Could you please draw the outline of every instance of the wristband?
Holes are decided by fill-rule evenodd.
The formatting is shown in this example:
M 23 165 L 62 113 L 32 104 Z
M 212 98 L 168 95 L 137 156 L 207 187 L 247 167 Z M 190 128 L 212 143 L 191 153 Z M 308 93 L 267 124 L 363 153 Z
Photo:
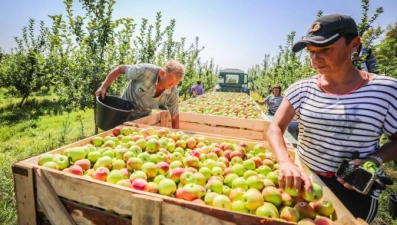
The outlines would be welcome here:
M 372 155 L 370 155 L 365 158 L 368 158 L 373 159 L 377 161 L 379 164 L 380 167 L 383 163 L 383 161 L 380 157 Z

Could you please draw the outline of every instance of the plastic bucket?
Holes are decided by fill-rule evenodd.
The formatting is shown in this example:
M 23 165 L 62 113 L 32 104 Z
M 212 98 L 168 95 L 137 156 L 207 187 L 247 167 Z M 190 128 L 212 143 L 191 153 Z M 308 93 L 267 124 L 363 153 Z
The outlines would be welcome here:
M 134 104 L 131 102 L 115 96 L 106 95 L 104 99 L 98 96 L 96 98 L 97 103 L 96 112 L 96 123 L 99 128 L 103 130 L 108 130 L 122 124 L 128 120 L 131 113 L 135 108 Z
M 390 216 L 394 219 L 396 219 L 397 217 L 397 195 L 395 194 L 390 194 L 389 196 L 389 200 L 388 209 Z

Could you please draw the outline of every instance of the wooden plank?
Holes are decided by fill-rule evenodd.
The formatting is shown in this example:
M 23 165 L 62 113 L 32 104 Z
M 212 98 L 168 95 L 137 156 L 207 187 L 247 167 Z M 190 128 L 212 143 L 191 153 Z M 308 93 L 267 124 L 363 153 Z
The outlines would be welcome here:
M 163 127 L 172 128 L 171 118 L 171 114 L 167 111 L 164 111 L 160 112 L 160 126 Z
M 155 112 L 157 113 L 154 113 L 148 116 L 132 121 L 132 122 L 137 123 L 143 124 L 147 124 L 149 125 L 159 123 L 161 119 L 160 114 L 160 112 Z
M 180 112 L 179 117 L 180 121 L 195 122 L 195 123 L 208 124 L 214 124 L 222 126 L 235 127 L 245 128 L 258 131 L 262 131 L 266 127 L 265 124 L 269 122 L 262 120 L 243 119 L 239 118 L 233 118 L 221 116 L 207 115 L 192 113 L 186 113 Z
M 92 179 L 88 179 L 59 171 L 53 170 L 47 170 L 43 167 L 37 166 L 46 177 L 48 181 L 56 193 L 54 194 L 64 198 L 78 201 L 85 204 L 114 212 L 121 215 L 131 215 L 131 188 L 118 187 L 109 183 L 97 181 Z
M 132 197 L 132 224 L 159 225 L 160 225 L 162 213 L 162 200 L 159 195 L 159 197 L 154 197 L 135 194 L 133 194 Z M 172 214 L 175 216 L 178 214 Z
M 101 225 L 105 224 L 114 225 L 131 225 L 131 217 L 126 218 L 110 213 L 104 211 L 100 209 L 95 208 L 82 205 L 72 201 L 68 200 L 62 198 L 61 200 L 63 204 L 67 210 L 73 218 L 77 224 L 82 225 L 88 225 L 86 224 L 95 225 Z
M 36 186 L 39 191 L 37 191 L 37 200 L 40 204 L 44 211 L 49 221 L 53 224 L 73 225 L 76 224 L 73 219 L 64 207 L 53 188 L 46 178 L 44 174 L 40 169 L 35 169 Z
M 36 225 L 37 223 L 35 197 L 33 168 L 31 165 L 19 162 L 12 164 L 13 177 L 14 181 L 14 189 L 17 206 L 18 224 L 23 225 Z
M 250 130 L 246 130 L 227 127 L 216 127 L 205 125 L 188 122 L 184 121 L 180 121 L 180 129 L 192 131 L 201 132 L 211 134 L 217 134 L 227 136 L 235 137 L 239 137 L 256 140 L 263 140 L 263 132 Z

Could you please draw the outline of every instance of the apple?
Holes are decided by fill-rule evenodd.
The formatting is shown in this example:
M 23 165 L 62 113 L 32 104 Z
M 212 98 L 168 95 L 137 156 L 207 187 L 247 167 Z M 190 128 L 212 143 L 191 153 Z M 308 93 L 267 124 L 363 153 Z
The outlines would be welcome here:
M 123 180 L 119 180 L 116 184 L 117 185 L 125 187 L 129 187 L 130 189 L 131 185 L 131 181 L 128 179 L 121 179 Z
M 207 167 L 201 167 L 198 172 L 204 175 L 205 179 L 208 180 L 212 175 L 212 174 L 211 170 Z
M 175 146 L 177 147 L 181 147 L 183 149 L 187 148 L 186 147 L 186 141 L 184 140 L 178 140 L 175 142 Z
M 203 162 L 202 166 L 205 167 L 209 168 L 211 171 L 213 167 L 217 166 L 217 162 L 215 160 L 211 159 L 207 159 Z
M 145 172 L 144 174 L 144 172 L 140 170 L 138 170 L 134 171 L 130 176 L 129 178 L 132 182 L 133 181 L 138 178 L 140 178 L 146 180 L 147 180 L 147 176 Z
M 58 165 L 58 169 L 61 170 L 62 170 L 69 167 L 69 160 L 67 156 L 63 155 L 55 155 L 52 161 L 53 162 L 54 162 Z M 43 166 L 45 164 L 44 162 Z
M 334 224 L 332 220 L 326 217 L 322 216 L 316 216 L 316 217 L 313 221 L 315 225 L 330 225 Z
M 223 182 L 219 179 L 212 179 L 210 178 L 207 183 L 205 187 L 208 190 L 210 190 L 219 194 L 223 193 Z
M 284 188 L 284 192 L 291 196 L 295 197 L 300 195 L 301 191 L 300 190 L 296 190 L 293 185 L 292 187 L 286 188 Z
M 164 175 L 157 175 L 153 180 L 153 182 L 157 184 L 158 186 L 160 182 L 160 181 L 166 178 Z
M 192 148 L 196 147 L 197 142 L 196 141 L 193 137 L 190 137 L 186 140 L 186 144 L 187 148 L 194 149 Z
M 187 184 L 192 183 L 197 184 L 197 180 L 193 172 L 188 171 L 184 171 L 181 175 L 180 178 L 180 182 L 184 187 Z
M 158 140 L 154 139 L 150 139 L 149 141 L 148 139 L 145 150 L 150 153 L 155 153 L 159 151 L 160 145 Z
M 124 179 L 128 179 L 129 178 L 131 173 L 130 172 L 127 168 L 121 168 L 120 170 L 124 175 Z
M 118 126 L 112 129 L 112 134 L 117 137 L 117 136 L 121 134 L 121 127 Z
M 91 143 L 96 147 L 98 147 L 102 146 L 104 142 L 102 137 L 98 136 L 96 136 L 91 139 Z
M 80 166 L 76 165 L 73 165 L 69 167 L 68 170 L 69 173 L 80 176 L 83 176 L 84 172 L 83 174 L 83 170 Z
M 265 187 L 270 186 L 275 186 L 273 187 L 277 186 L 272 182 L 274 181 L 269 180 L 271 179 L 265 178 L 264 177 L 263 182 Z
M 279 175 L 277 171 L 273 171 L 269 172 L 266 176 L 266 178 L 270 180 L 277 186 L 278 186 L 278 179 Z
M 237 164 L 243 164 L 243 159 L 238 157 L 234 157 L 233 159 L 230 159 L 230 164 L 233 166 Z
M 41 167 L 44 163 L 53 161 L 54 155 L 49 153 L 46 153 L 44 154 L 39 157 L 38 163 Z
M 142 165 L 141 169 L 147 176 L 148 179 L 152 179 L 156 177 L 157 175 L 157 168 L 156 164 L 155 164 L 152 162 L 146 162 Z
M 133 146 L 129 147 L 129 151 L 133 153 L 134 153 L 135 156 L 138 156 L 141 152 L 142 154 L 142 148 L 139 146 L 135 144 L 136 145 L 131 145 Z
M 95 170 L 92 175 L 93 179 L 102 181 L 106 181 L 107 177 L 110 172 L 108 168 L 103 166 L 101 167 L 100 167 L 96 169 Z
M 157 170 L 159 174 L 164 175 L 168 174 L 168 173 L 170 169 L 170 168 L 169 164 L 163 161 L 161 161 L 156 164 Z
M 225 165 L 227 169 L 230 165 L 230 161 L 224 156 L 222 156 L 218 158 L 217 162 L 223 162 Z
M 81 167 L 84 171 L 90 169 L 91 167 L 91 163 L 88 159 L 84 158 L 86 159 L 81 159 L 76 161 L 74 164 L 75 165 L 77 165 Z
M 298 222 L 299 220 L 300 215 L 299 214 L 293 207 L 287 206 L 285 206 L 281 208 L 279 216 L 280 216 L 280 218 L 285 220 L 289 222 Z
M 212 205 L 215 207 L 224 209 L 231 210 L 232 208 L 232 204 L 230 200 L 226 195 L 221 194 L 214 197 Z
M 282 205 L 287 206 L 293 206 L 294 204 L 294 202 L 291 196 L 285 192 L 283 191 L 279 191 L 281 192 L 282 204 Z
M 101 151 L 90 151 L 92 152 L 88 153 L 87 158 L 91 163 L 91 164 L 95 164 L 97 160 L 98 159 L 103 155 L 99 152 Z
M 129 159 L 136 156 L 135 153 L 134 153 L 130 151 L 129 151 L 124 154 L 122 159 L 127 163 L 128 162 L 128 158 Z
M 218 155 L 213 152 L 209 152 L 208 154 L 207 152 L 208 159 L 213 159 L 211 160 L 217 161 L 218 159 Z
M 140 136 L 141 135 L 145 138 L 149 136 L 151 136 L 151 135 L 148 129 L 144 128 L 140 130 L 139 131 Z
M 178 199 L 184 199 L 183 196 L 183 188 L 182 187 L 178 187 L 175 192 L 174 197 Z
M 319 215 L 323 216 L 328 217 L 333 214 L 334 210 L 335 210 L 333 205 L 331 201 L 327 198 L 325 197 L 321 197 L 323 198 L 318 201 L 313 202 L 312 205 L 314 209 Z
M 263 198 L 261 193 L 259 190 L 251 188 L 252 189 L 249 189 L 244 193 L 242 197 L 244 202 L 244 206 L 248 209 L 253 211 L 258 210 L 256 209 L 264 204 L 264 198 Z
M 115 158 L 119 159 L 123 159 L 124 154 L 127 152 L 129 152 L 129 149 L 125 148 L 126 147 L 122 147 L 120 148 L 116 148 L 115 151 Z
M 180 167 L 175 167 L 177 168 L 172 169 L 170 173 L 170 179 L 172 179 L 175 183 L 179 183 L 180 182 L 180 178 L 181 174 L 185 171 L 185 169 Z
M 301 220 L 307 218 L 313 219 L 315 217 L 316 213 L 312 206 L 307 202 L 297 202 L 294 207 L 297 212 L 298 212 L 300 216 L 299 219 Z
M 245 209 L 244 202 L 245 201 L 239 200 L 235 200 L 237 201 L 232 201 L 232 206 L 231 210 L 233 211 L 245 213 L 248 213 L 249 211 L 246 207 Z
M 107 156 L 111 158 L 114 158 L 115 156 L 115 151 L 112 149 L 106 149 L 106 150 L 102 152 L 102 156 Z
M 119 170 L 126 167 L 126 164 L 124 160 L 122 159 L 113 158 L 112 163 L 112 170 L 115 170 L 113 169 Z
M 223 185 L 223 187 L 222 194 L 228 196 L 229 196 L 230 193 L 232 189 L 228 186 L 227 185 Z
M 138 179 L 133 180 L 131 184 L 131 188 L 136 189 L 134 190 L 147 191 L 147 181 L 141 178 L 136 178 Z
M 233 168 L 234 167 L 228 167 L 224 169 L 223 172 L 223 176 L 225 177 L 230 174 L 234 173 L 235 175 L 235 172 Z
M 145 140 L 143 139 L 137 139 L 139 140 L 135 140 L 137 141 L 135 142 L 137 146 L 139 146 L 142 150 L 145 149 L 147 144 Z
M 264 186 L 262 179 L 259 178 L 259 176 L 255 175 L 248 177 L 247 180 L 246 179 L 249 188 L 254 188 L 260 190 L 261 190 L 265 187 Z
M 221 167 L 217 166 L 216 166 L 212 168 L 211 172 L 213 176 L 222 176 L 223 174 L 223 169 Z
M 115 141 L 113 140 L 108 140 L 106 141 L 105 141 L 101 147 L 108 147 L 112 149 L 114 149 L 117 145 Z
M 191 155 L 188 155 L 188 156 L 184 158 L 183 162 L 185 166 L 190 167 L 198 168 L 199 166 L 199 159 Z
M 205 204 L 204 200 L 203 200 L 199 198 L 197 199 L 192 200 L 192 202 L 197 204 L 204 205 L 205 205 Z
M 253 176 L 257 176 L 257 172 L 253 170 L 246 170 L 243 175 L 244 179 L 246 179 L 246 181 L 249 177 Z
M 174 161 L 170 163 L 170 168 L 173 169 L 177 167 L 179 167 L 183 168 L 184 167 L 182 162 L 180 161 Z
M 198 185 L 205 186 L 206 184 L 206 177 L 204 176 L 205 175 L 199 172 L 195 172 L 197 173 L 194 173 L 194 177 L 196 178 L 196 182 Z
M 263 159 L 265 160 L 262 160 L 263 165 L 265 165 L 271 168 L 271 170 L 274 170 L 274 164 L 275 164 L 273 160 L 267 159 Z
M 224 154 L 223 150 L 219 149 L 221 148 L 215 147 L 213 149 L 212 147 L 211 153 L 215 153 L 218 157 L 218 158 L 224 156 Z
M 94 165 L 94 169 L 101 167 L 105 167 L 109 169 L 111 169 L 113 160 L 112 159 L 110 156 L 103 156 L 99 158 Z
M 312 192 L 310 193 L 304 188 L 302 188 L 301 193 L 301 195 L 305 201 L 309 202 L 313 202 L 318 201 L 323 197 L 323 190 L 321 186 L 319 184 L 312 182 Z
M 156 183 L 152 182 L 148 182 L 147 185 L 147 191 L 153 193 L 158 193 L 158 185 Z
M 50 161 L 43 163 L 43 165 L 41 166 L 52 169 L 59 170 L 59 167 L 57 163 L 52 161 Z M 69 168 L 65 168 L 63 169 L 67 169 Z
M 233 190 L 232 188 L 229 194 L 229 197 L 232 202 L 239 200 L 243 200 L 243 196 L 245 192 L 245 190 L 241 188 L 234 188 Z
M 215 192 L 211 192 L 207 193 L 204 197 L 204 201 L 206 205 L 212 206 L 213 204 L 213 199 L 220 194 L 217 193 Z
M 107 177 L 106 182 L 110 183 L 115 184 L 119 181 L 125 179 L 125 174 L 121 171 L 117 169 L 113 169 L 115 170 L 110 171 Z
M 141 159 L 143 163 L 148 162 L 152 162 L 151 159 L 151 158 L 150 154 L 146 152 L 143 152 L 139 154 L 138 155 L 137 157 Z
M 229 174 L 225 176 L 224 180 L 224 184 L 225 184 L 230 187 L 232 187 L 232 183 L 235 179 L 239 177 L 238 175 L 233 173 L 229 173 Z
M 262 217 L 269 218 L 278 218 L 278 212 L 275 210 L 271 207 L 272 206 L 267 205 L 272 203 L 268 203 L 258 207 L 256 211 L 255 210 L 255 215 Z
M 194 183 L 189 183 L 185 185 L 184 185 L 182 189 L 183 189 L 183 193 L 182 194 L 184 199 L 188 201 L 192 201 L 192 200 L 200 198 L 201 196 L 202 195 L 200 186 Z
M 233 169 L 237 175 L 241 177 L 242 176 L 243 176 L 245 171 L 245 167 L 241 164 L 236 164 L 232 166 Z
M 137 170 L 141 169 L 142 165 L 143 165 L 143 161 L 139 158 L 135 157 L 131 157 L 133 158 L 128 159 L 127 164 L 127 168 L 130 170 Z
M 242 177 L 239 177 L 235 179 L 232 182 L 232 188 L 235 189 L 233 188 L 238 188 L 238 187 L 243 189 L 244 190 L 248 190 L 248 184 L 246 180 Z
M 183 161 L 183 157 L 181 153 L 179 152 L 173 152 L 170 156 L 170 160 L 171 162 L 176 161 L 184 162 Z
M 254 154 L 256 155 L 260 153 L 264 153 L 268 151 L 267 150 L 266 147 L 262 144 L 257 144 L 255 145 L 253 151 L 254 149 Z
M 271 203 L 276 206 L 280 206 L 282 202 L 282 198 L 280 190 L 278 188 L 271 186 L 266 186 L 262 191 L 262 195 L 265 201 Z

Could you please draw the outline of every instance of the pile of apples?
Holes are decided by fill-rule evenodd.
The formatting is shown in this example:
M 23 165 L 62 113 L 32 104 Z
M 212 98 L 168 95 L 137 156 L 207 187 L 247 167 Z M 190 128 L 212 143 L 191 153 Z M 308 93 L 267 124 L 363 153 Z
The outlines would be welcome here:
M 189 99 L 180 103 L 179 107 L 181 112 L 190 112 L 204 114 L 223 116 L 236 118 L 251 119 L 262 119 L 261 110 L 251 98 L 251 97 L 246 94 L 242 93 L 216 92 L 212 92 L 203 95 L 196 98 Z
M 110 134 L 104 137 L 98 136 L 92 137 L 90 144 L 65 149 L 61 154 L 53 154 L 47 153 L 40 156 L 37 163 L 41 166 L 73 174 L 88 179 L 93 179 L 142 191 L 151 192 L 192 202 L 238 212 L 254 214 L 260 217 L 272 218 L 284 221 L 296 222 L 301 225 L 308 224 L 332 224 L 331 216 L 334 211 L 333 203 L 324 196 L 321 185 L 313 183 L 313 192 L 309 193 L 305 190 L 285 189 L 278 186 L 278 165 L 272 153 L 261 143 L 247 145 L 244 141 L 234 143 L 228 142 L 212 143 L 204 136 L 190 136 L 181 131 L 172 132 L 167 128 L 156 129 L 149 127 L 140 129 L 126 126 L 113 128 Z

